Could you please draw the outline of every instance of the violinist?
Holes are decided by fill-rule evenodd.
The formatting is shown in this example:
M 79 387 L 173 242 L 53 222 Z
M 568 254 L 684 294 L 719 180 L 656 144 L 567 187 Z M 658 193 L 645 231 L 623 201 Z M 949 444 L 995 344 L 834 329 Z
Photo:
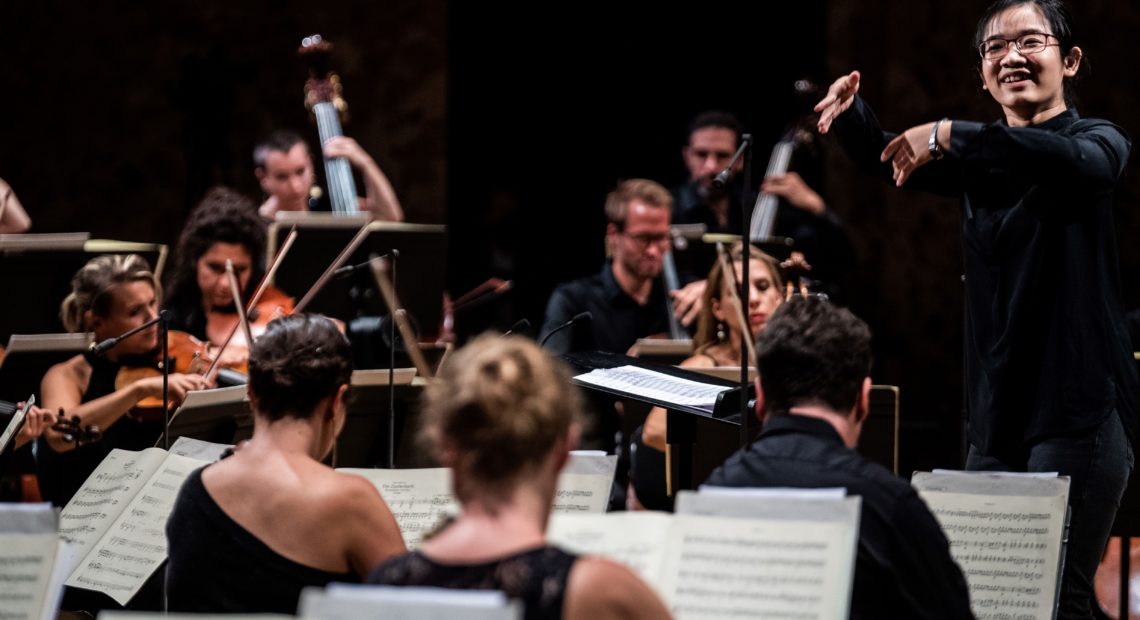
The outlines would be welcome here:
M 693 340 L 694 354 L 679 365 L 686 368 L 703 367 L 740 366 L 743 338 L 755 339 L 764 328 L 767 320 L 783 302 L 781 278 L 778 265 L 774 258 L 750 246 L 749 278 L 751 282 L 747 308 L 748 330 L 742 329 L 740 313 L 729 299 L 734 297 L 733 288 L 742 276 L 743 248 L 738 242 L 729 252 L 735 279 L 727 277 L 720 263 L 714 265 L 708 275 L 696 332 Z M 671 510 L 673 501 L 667 495 L 665 487 L 666 411 L 656 406 L 650 412 L 642 428 L 634 430 L 631 469 L 631 482 L 638 507 L 657 510 Z
M 63 409 L 67 415 L 78 417 L 82 426 L 97 425 L 103 432 L 103 441 L 80 446 L 66 441 L 64 434 L 50 429 L 39 438 L 36 455 L 40 487 L 46 499 L 59 506 L 66 504 L 90 474 L 113 448 L 140 450 L 154 445 L 162 430 L 162 420 L 132 411 L 139 402 L 149 397 L 162 399 L 163 382 L 161 373 L 155 371 L 151 376 L 124 381 L 125 369 L 139 367 L 154 368 L 158 360 L 158 329 L 157 324 L 123 340 L 100 357 L 89 351 L 52 367 L 42 379 L 41 392 L 44 408 L 50 411 Z M 71 292 L 61 305 L 60 316 L 69 332 L 93 332 L 96 342 L 117 336 L 156 317 L 158 306 L 158 286 L 147 262 L 138 255 L 103 255 L 90 260 L 72 279 Z M 180 403 L 189 391 L 208 388 L 206 378 L 192 374 L 172 373 L 169 378 L 169 397 L 174 404 Z
M 232 263 L 243 303 L 249 299 L 264 273 L 266 229 L 251 200 L 231 189 L 219 186 L 211 189 L 191 213 L 178 242 L 173 270 L 166 282 L 168 291 L 166 308 L 173 314 L 172 326 L 208 344 L 212 353 L 224 344 L 239 320 L 226 268 L 227 259 Z M 262 328 L 278 314 L 292 312 L 292 300 L 277 289 L 269 288 L 249 318 L 255 326 Z M 248 345 L 240 329 L 222 355 L 221 363 L 224 367 L 241 368 L 248 356 Z
M 280 211 L 329 211 L 328 202 L 316 186 L 313 160 L 304 139 L 295 132 L 280 130 L 273 133 L 254 147 L 253 156 L 256 177 L 268 197 L 258 210 L 265 219 L 273 220 Z M 336 136 L 323 145 L 324 157 L 344 158 L 362 175 L 367 196 L 359 199 L 360 212 L 371 212 L 375 220 L 403 222 L 404 214 L 391 183 L 372 157 L 354 139 L 344 136 Z

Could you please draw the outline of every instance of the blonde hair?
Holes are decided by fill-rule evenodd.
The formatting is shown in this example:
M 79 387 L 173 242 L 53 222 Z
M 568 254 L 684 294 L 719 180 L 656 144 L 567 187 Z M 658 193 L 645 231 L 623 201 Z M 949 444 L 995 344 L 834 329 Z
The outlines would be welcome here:
M 106 317 L 110 312 L 112 297 L 109 293 L 112 288 L 123 283 L 140 281 L 149 283 L 155 289 L 156 295 L 160 295 L 160 287 L 145 258 L 135 254 L 100 255 L 88 261 L 71 279 L 71 291 L 61 304 L 60 311 L 60 318 L 66 330 L 73 333 L 88 331 L 86 316 L 88 310 L 95 316 Z
M 658 208 L 671 209 L 673 202 L 672 196 L 666 188 L 654 181 L 646 179 L 630 179 L 621 182 L 616 189 L 607 195 L 605 206 L 605 212 L 609 223 L 614 223 L 619 229 L 623 229 L 628 216 L 629 203 L 634 200 L 639 200 L 652 207 Z
M 705 291 L 702 296 L 703 306 L 698 318 L 697 328 L 694 337 L 694 351 L 700 353 L 706 348 L 718 342 L 716 335 L 718 321 L 712 311 L 712 300 L 721 298 L 723 288 L 725 284 L 725 276 L 717 261 L 713 266 L 708 275 Z M 751 258 L 759 260 L 766 266 L 772 279 L 772 285 L 782 291 L 783 285 L 779 269 L 779 265 L 776 259 L 753 246 L 749 245 Z M 738 242 L 733 245 L 729 251 L 732 263 L 742 262 L 743 256 L 743 245 Z M 747 333 L 743 337 L 749 337 Z
M 426 387 L 421 436 L 439 453 L 447 452 L 453 456 L 451 465 L 456 472 L 455 491 L 460 500 L 468 499 L 473 489 L 465 488 L 471 482 L 484 499 L 493 501 L 506 495 L 522 477 L 533 472 L 545 459 L 578 419 L 581 403 L 579 392 L 570 382 L 570 374 L 562 364 L 545 353 L 533 342 L 524 338 L 489 334 L 478 337 L 456 353 L 449 361 L 436 382 Z

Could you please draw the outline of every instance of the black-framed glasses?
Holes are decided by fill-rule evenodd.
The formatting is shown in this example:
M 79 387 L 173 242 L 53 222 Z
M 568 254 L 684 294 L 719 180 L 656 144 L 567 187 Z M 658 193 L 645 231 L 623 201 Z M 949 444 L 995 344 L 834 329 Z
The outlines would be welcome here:
M 660 247 L 666 247 L 672 240 L 672 235 L 668 233 L 653 234 L 645 233 L 632 234 L 624 231 L 622 234 L 632 240 L 640 249 L 645 249 L 652 245 Z
M 985 41 L 978 47 L 978 51 L 982 58 L 988 60 L 998 60 L 1007 55 L 1012 45 L 1021 55 L 1030 55 L 1038 53 L 1050 46 L 1059 45 L 1059 39 L 1054 35 L 1046 33 L 1027 33 L 1013 39 L 1007 39 L 999 37 L 993 37 Z M 1053 38 L 1056 42 L 1050 43 L 1049 38 Z

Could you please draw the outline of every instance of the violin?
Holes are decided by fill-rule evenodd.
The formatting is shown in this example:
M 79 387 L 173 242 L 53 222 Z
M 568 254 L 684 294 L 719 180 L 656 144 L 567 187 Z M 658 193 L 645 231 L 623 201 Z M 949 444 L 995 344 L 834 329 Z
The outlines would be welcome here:
M 204 374 L 212 360 L 207 351 L 207 344 L 187 333 L 171 329 L 168 333 L 167 348 L 171 374 Z M 155 353 L 153 364 L 134 366 L 123 366 L 116 375 L 115 390 L 122 389 L 139 380 L 163 375 L 163 363 L 161 359 L 161 347 Z M 146 420 L 162 416 L 162 398 L 148 397 L 136 403 L 132 410 L 136 416 Z M 239 370 L 244 374 L 244 368 Z
M 212 310 L 206 313 L 207 323 L 206 332 L 209 343 L 219 346 L 224 343 L 231 332 L 235 333 L 230 345 L 238 347 L 239 351 L 220 360 L 221 366 L 231 368 L 243 373 L 247 373 L 248 348 L 250 344 L 248 336 L 240 328 L 240 314 L 236 306 L 230 311 Z M 245 311 L 253 338 L 258 337 L 272 320 L 293 313 L 295 304 L 293 298 L 270 284 L 265 289 L 263 294 Z
M 68 419 L 62 407 L 58 412 L 58 418 L 51 428 L 55 432 L 60 433 L 63 440 L 68 443 L 74 443 L 78 446 L 97 442 L 102 439 L 103 431 L 96 425 L 82 426 L 80 416 L 72 416 Z

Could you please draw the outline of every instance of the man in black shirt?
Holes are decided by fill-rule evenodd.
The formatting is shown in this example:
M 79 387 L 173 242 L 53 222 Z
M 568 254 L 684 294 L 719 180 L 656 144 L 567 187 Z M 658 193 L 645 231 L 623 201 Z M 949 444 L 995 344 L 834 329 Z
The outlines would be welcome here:
M 757 413 L 765 421 L 759 438 L 749 447 L 737 452 L 710 476 L 706 485 L 728 487 L 785 487 L 808 488 L 843 487 L 862 498 L 859 539 L 850 618 L 972 618 L 967 587 L 961 571 L 950 555 L 949 544 L 934 517 L 912 487 L 879 465 L 865 460 L 853 450 L 869 410 L 871 353 L 869 328 L 854 315 L 814 296 L 785 302 L 771 317 L 757 342 Z
M 707 111 L 696 116 L 689 125 L 686 145 L 682 149 L 682 159 L 690 176 L 685 183 L 672 189 L 674 201 L 673 224 L 703 224 L 710 233 L 740 234 L 742 221 L 740 163 L 734 171 L 734 178 L 723 188 L 714 187 L 713 179 L 727 167 L 740 142 L 743 127 L 733 114 L 721 111 Z M 797 172 L 790 170 L 785 173 L 764 178 L 759 190 L 780 198 L 771 230 L 775 237 L 793 239 L 792 250 L 802 253 L 812 266 L 812 277 L 823 283 L 829 294 L 836 296 L 842 280 L 854 259 L 852 248 L 838 216 L 828 208 L 824 200 Z M 702 294 L 705 278 L 715 259 L 715 251 L 706 244 L 696 244 L 678 257 L 679 269 L 701 280 L 680 290 L 676 303 L 679 312 L 683 312 L 686 324 L 697 315 L 691 304 Z M 780 259 L 788 258 L 786 249 L 781 256 L 780 247 L 769 247 L 765 250 L 775 254 Z M 749 187 L 747 206 L 752 209 L 758 195 Z M 757 156 L 767 151 L 756 150 Z
M 556 288 L 547 305 L 541 339 L 551 335 L 554 330 L 582 312 L 588 311 L 593 315 L 589 327 L 576 325 L 553 334 L 546 345 L 546 349 L 559 353 L 591 349 L 625 354 L 639 338 L 668 331 L 668 314 L 664 288 L 660 279 L 664 255 L 670 244 L 670 210 L 672 201 L 667 189 L 645 178 L 623 181 L 607 198 L 605 209 L 608 221 L 606 239 L 611 256 L 598 274 L 566 283 Z

